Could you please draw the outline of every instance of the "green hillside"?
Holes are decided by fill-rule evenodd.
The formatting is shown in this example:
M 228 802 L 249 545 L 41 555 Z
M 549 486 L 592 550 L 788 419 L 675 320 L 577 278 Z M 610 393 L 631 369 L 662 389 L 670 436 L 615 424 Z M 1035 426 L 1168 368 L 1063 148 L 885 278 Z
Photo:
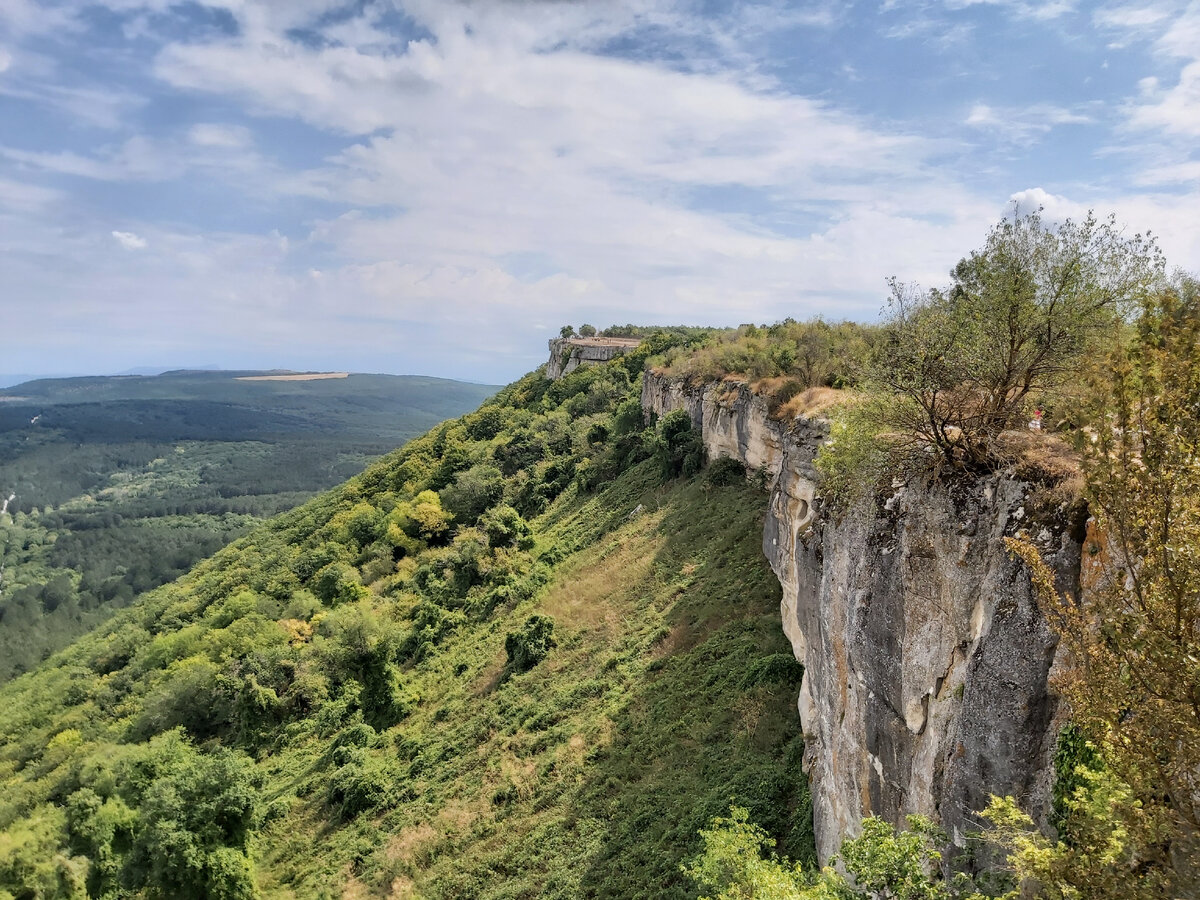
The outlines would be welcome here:
M 699 849 L 698 830 L 734 803 L 748 808 L 789 856 L 812 857 L 811 822 L 794 701 L 801 674 L 778 625 L 779 590 L 758 546 L 767 495 L 724 464 L 700 472 L 698 439 L 677 416 L 644 430 L 636 392 L 643 359 L 636 355 L 550 383 L 532 373 L 471 414 L 435 429 L 328 493 L 255 529 L 175 583 L 158 588 L 38 669 L 0 688 L 0 894 L 18 897 L 690 897 L 680 864 Z
M 0 519 L 0 681 L 28 669 L 147 590 L 172 580 L 265 518 L 291 508 L 359 472 L 374 459 L 443 420 L 472 409 L 496 388 L 432 378 L 362 375 L 307 381 L 246 381 L 236 372 L 175 372 L 158 376 L 46 379 L 0 391 L 0 504 L 11 496 Z

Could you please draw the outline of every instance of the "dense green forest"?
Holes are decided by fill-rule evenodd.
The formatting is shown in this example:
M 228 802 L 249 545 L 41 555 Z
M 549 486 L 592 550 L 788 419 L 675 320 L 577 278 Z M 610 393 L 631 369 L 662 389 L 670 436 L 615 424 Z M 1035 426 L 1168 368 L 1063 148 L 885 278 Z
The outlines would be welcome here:
M 367 375 L 307 381 L 245 381 L 241 372 L 174 372 L 155 377 L 130 376 L 41 380 L 0 391 L 0 503 L 11 497 L 0 520 L 0 681 L 28 669 L 147 590 L 174 579 L 261 520 L 288 509 L 361 471 L 370 461 L 444 419 L 473 408 L 495 388 L 438 379 Z

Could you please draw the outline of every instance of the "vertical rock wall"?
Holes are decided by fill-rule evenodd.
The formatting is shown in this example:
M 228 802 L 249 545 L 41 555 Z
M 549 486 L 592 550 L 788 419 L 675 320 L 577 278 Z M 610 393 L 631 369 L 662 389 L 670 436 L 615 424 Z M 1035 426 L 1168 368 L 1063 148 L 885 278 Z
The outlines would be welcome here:
M 764 551 L 783 588 L 782 625 L 805 672 L 798 703 L 813 794 L 818 853 L 824 862 L 868 814 L 902 825 L 904 814 L 921 813 L 940 821 L 959 845 L 991 793 L 1015 796 L 1034 813 L 1047 809 L 1060 707 L 1048 684 L 1057 642 L 1038 608 L 1026 570 L 1005 551 L 1002 537 L 1028 529 L 1067 592 L 1077 593 L 1082 532 L 1068 522 L 1030 527 L 1025 484 L 999 476 L 946 485 L 907 485 L 836 518 L 822 516 L 812 461 L 827 433 L 822 422 L 802 420 L 784 424 L 770 420 L 765 402 L 741 385 L 725 383 L 690 389 L 668 378 L 646 374 L 642 408 L 659 416 L 679 407 L 689 411 L 711 457 L 729 455 L 770 474 L 771 498 L 764 530 Z

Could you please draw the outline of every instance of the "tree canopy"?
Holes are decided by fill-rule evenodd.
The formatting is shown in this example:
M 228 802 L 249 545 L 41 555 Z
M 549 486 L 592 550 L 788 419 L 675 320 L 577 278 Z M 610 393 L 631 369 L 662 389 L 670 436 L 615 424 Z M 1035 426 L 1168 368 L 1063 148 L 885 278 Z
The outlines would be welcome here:
M 961 260 L 953 269 L 948 287 L 922 290 L 893 278 L 882 340 L 876 344 L 869 371 L 875 384 L 895 397 L 888 424 L 920 446 L 934 449 L 938 462 L 960 468 L 988 465 L 996 435 L 1022 420 L 1028 402 L 1071 377 L 1090 348 L 1134 311 L 1163 276 L 1163 259 L 1152 236 L 1125 234 L 1112 218 L 1101 220 L 1090 214 L 1080 222 L 1046 223 L 1038 212 L 1004 219 L 991 230 L 983 247 Z

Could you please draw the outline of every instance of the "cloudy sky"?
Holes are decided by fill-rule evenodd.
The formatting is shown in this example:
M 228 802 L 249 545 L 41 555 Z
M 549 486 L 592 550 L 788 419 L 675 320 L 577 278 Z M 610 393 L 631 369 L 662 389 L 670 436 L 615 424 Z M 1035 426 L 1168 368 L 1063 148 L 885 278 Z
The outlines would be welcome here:
M 883 2 L 746 2 L 723 0 L 192 0 L 0 0 L 0 372 L 114 372 L 137 366 L 217 365 L 421 373 L 502 383 L 545 360 L 545 341 L 562 323 L 734 323 L 812 317 L 872 319 L 880 308 L 887 276 L 936 285 L 1014 200 L 1057 216 L 1113 212 L 1132 230 L 1154 230 L 1173 265 L 1200 270 L 1200 2 L 1085 3 L 1066 0 L 887 0 Z

